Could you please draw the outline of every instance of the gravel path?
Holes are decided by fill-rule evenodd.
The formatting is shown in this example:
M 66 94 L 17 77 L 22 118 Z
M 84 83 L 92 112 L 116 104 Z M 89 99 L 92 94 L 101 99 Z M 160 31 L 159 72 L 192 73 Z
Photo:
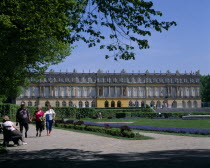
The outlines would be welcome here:
M 46 132 L 44 130 L 42 137 L 35 137 L 35 127 L 30 124 L 29 136 L 24 140 L 29 144 L 16 147 L 9 147 L 9 153 L 0 158 L 0 165 L 7 163 L 8 159 L 14 161 L 9 163 L 12 165 L 19 163 L 21 167 L 21 162 L 40 160 L 56 160 L 59 162 L 64 159 L 68 162 L 74 160 L 74 163 L 80 167 L 87 164 L 93 167 L 100 162 L 102 167 L 111 166 L 103 160 L 108 160 L 113 167 L 114 164 L 126 167 L 126 164 L 130 163 L 128 167 L 135 166 L 140 163 L 146 167 L 152 167 L 156 164 L 166 167 L 165 162 L 160 162 L 163 160 L 167 160 L 171 167 L 185 165 L 186 168 L 189 164 L 192 167 L 199 163 L 199 166 L 203 164 L 210 166 L 210 137 L 194 137 L 167 135 L 141 132 L 141 134 L 155 138 L 148 140 L 121 140 L 112 138 L 102 137 L 94 135 L 80 133 L 57 129 L 53 129 L 51 136 L 46 136 Z M 16 159 L 19 155 L 23 156 L 20 160 Z M 148 160 L 153 161 L 152 164 L 147 163 Z M 199 162 L 194 163 L 197 159 Z M 175 160 L 179 160 L 179 162 L 175 162 Z M 88 163 L 84 161 L 92 161 Z M 121 165 L 121 162 L 126 163 Z M 64 162 L 60 165 L 63 166 Z

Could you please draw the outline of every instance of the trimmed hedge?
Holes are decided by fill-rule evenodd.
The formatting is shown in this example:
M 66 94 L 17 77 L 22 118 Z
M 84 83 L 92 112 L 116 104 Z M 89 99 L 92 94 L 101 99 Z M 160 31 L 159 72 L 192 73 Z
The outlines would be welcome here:
M 99 112 L 101 112 L 102 116 L 102 118 L 119 118 L 130 117 L 134 116 L 131 114 L 136 113 L 150 113 L 154 112 L 153 109 L 149 108 L 113 108 L 115 109 L 111 108 L 105 108 L 103 109 L 96 109 L 96 115 Z
M 95 132 L 106 134 L 114 136 L 117 136 L 131 138 L 140 137 L 141 135 L 134 133 L 131 131 L 123 130 L 122 132 L 122 129 L 118 128 L 106 128 L 97 126 L 85 125 L 66 124 L 60 123 L 62 124 L 59 123 L 55 124 L 56 127 L 72 129 L 79 130 Z
M 4 103 L 6 104 L 0 104 L 0 116 L 1 118 L 5 115 L 9 116 L 11 120 L 14 120 L 16 118 L 16 114 L 17 110 L 19 107 L 18 105 L 12 104 L 8 104 Z
M 66 118 L 79 118 L 77 119 L 84 118 L 91 118 L 96 115 L 95 108 L 86 108 L 62 107 L 53 107 L 53 108 L 56 113 L 57 118 L 61 118 L 59 119 Z M 3 115 L 7 115 L 13 120 L 15 120 L 16 113 L 18 109 L 20 106 L 12 104 L 0 104 L 0 117 L 5 116 Z M 27 106 L 26 107 L 29 111 L 31 116 L 36 111 L 36 107 L 32 106 Z M 48 109 L 45 107 L 43 107 L 42 110 L 45 111 Z
M 155 118 L 160 117 L 156 112 L 149 108 L 110 108 L 106 109 L 98 108 L 85 108 L 65 107 L 53 107 L 56 113 L 56 118 L 60 119 L 67 118 L 71 118 L 75 119 L 75 118 L 79 119 L 90 118 L 97 118 L 97 113 L 101 113 L 102 114 L 102 118 L 110 118 L 108 119 L 115 118 L 136 117 Z M 10 120 L 15 120 L 16 112 L 19 107 L 20 109 L 20 106 L 13 104 L 0 104 L 0 117 L 7 115 L 12 119 Z M 182 116 L 185 116 L 189 114 L 188 112 L 169 112 L 167 113 L 165 112 L 160 116 L 164 118 L 182 118 Z M 25 108 L 27 108 L 32 116 L 35 111 L 37 107 L 32 106 L 28 106 Z M 208 112 L 192 112 L 191 115 L 210 115 L 210 113 Z M 41 110 L 45 111 L 48 109 L 44 106 Z

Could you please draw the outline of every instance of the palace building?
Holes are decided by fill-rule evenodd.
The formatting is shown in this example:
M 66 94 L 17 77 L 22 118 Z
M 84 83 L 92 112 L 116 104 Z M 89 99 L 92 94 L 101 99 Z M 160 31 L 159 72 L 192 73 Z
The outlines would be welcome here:
M 46 75 L 44 79 L 36 80 L 32 78 L 30 80 L 30 85 L 28 89 L 24 89 L 23 93 L 16 100 L 16 104 L 19 104 L 24 101 L 29 106 L 36 106 L 39 104 L 44 107 L 46 103 L 50 103 L 52 106 L 63 107 L 98 107 L 102 108 L 113 107 L 142 107 L 148 105 L 152 107 L 161 108 L 161 107 L 176 108 L 194 108 L 201 107 L 200 86 L 200 76 L 199 71 L 192 73 L 179 73 L 177 70 L 175 74 L 168 71 L 165 73 L 150 73 L 147 71 L 144 73 L 126 73 L 125 69 L 118 73 L 111 73 L 100 70 L 96 73 L 77 73 L 75 69 L 73 72 L 55 72 L 51 69 L 50 72 L 46 72 Z

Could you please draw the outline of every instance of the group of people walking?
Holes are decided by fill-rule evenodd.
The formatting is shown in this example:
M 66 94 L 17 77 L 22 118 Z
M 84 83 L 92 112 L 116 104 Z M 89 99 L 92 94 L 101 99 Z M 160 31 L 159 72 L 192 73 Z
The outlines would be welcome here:
M 20 140 L 24 143 L 22 144 L 28 144 L 24 141 L 23 132 L 23 127 L 25 130 L 25 138 L 27 138 L 28 134 L 29 126 L 29 122 L 34 121 L 36 122 L 36 136 L 42 137 L 41 136 L 42 132 L 44 129 L 44 128 L 46 124 L 47 136 L 50 136 L 50 133 L 51 135 L 53 121 L 55 121 L 56 114 L 52 108 L 51 110 L 51 105 L 49 104 L 45 105 L 47 106 L 47 110 L 46 112 L 42 111 L 41 107 L 40 105 L 36 107 L 36 111 L 34 112 L 32 117 L 30 117 L 30 113 L 29 112 L 25 107 L 25 102 L 24 104 L 22 101 L 21 106 L 17 111 L 16 116 L 16 125 L 12 122 L 10 120 L 8 116 L 4 116 L 3 119 L 3 127 L 9 131 L 11 131 L 12 136 L 20 136 Z M 17 127 L 19 124 L 20 132 Z

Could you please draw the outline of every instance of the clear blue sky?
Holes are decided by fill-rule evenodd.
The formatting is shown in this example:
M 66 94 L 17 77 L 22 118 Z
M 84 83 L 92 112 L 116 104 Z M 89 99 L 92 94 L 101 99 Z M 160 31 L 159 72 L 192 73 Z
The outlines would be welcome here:
M 72 72 L 74 68 L 79 72 L 90 72 L 88 71 L 95 72 L 99 69 L 101 69 L 105 72 L 109 70 L 109 72 L 120 72 L 123 68 L 128 72 L 144 72 L 148 69 L 151 72 L 165 72 L 169 70 L 174 73 L 177 69 L 181 72 L 187 72 L 200 70 L 201 74 L 210 74 L 210 0 L 153 0 L 154 8 L 163 12 L 163 17 L 159 18 L 168 21 L 177 21 L 177 26 L 172 28 L 168 31 L 165 31 L 161 33 L 153 32 L 151 37 L 147 38 L 149 39 L 150 49 L 142 50 L 136 50 L 136 59 L 128 61 L 121 60 L 119 61 L 115 61 L 111 58 L 106 60 L 104 56 L 106 53 L 97 47 L 93 48 L 88 48 L 83 42 L 78 42 L 74 45 L 78 45 L 72 52 L 72 54 L 66 58 L 63 62 L 55 66 L 52 66 L 48 69 L 54 69 L 55 71 Z

